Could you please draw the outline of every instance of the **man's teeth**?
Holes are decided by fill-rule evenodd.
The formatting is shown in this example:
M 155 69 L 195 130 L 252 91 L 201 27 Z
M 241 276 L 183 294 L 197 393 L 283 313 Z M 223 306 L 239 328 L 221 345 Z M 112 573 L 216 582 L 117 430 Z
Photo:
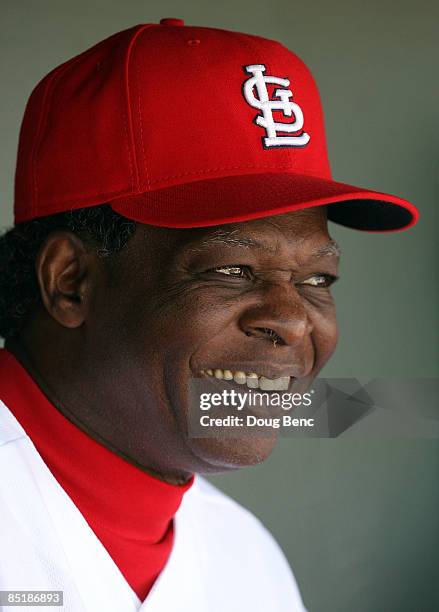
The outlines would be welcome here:
M 259 389 L 269 391 L 275 391 L 288 390 L 290 382 L 290 378 L 289 376 L 270 379 L 252 372 L 250 373 L 246 373 L 242 371 L 233 371 L 226 369 L 220 369 L 219 368 L 212 370 L 213 369 L 202 370 L 201 373 L 218 379 L 233 380 L 239 384 L 246 384 L 249 389 Z

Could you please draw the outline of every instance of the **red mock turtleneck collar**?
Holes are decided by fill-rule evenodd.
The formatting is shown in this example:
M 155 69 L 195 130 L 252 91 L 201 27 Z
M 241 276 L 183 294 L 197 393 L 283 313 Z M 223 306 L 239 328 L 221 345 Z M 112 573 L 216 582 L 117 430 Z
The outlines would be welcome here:
M 51 472 L 78 508 L 108 552 L 138 597 L 143 601 L 163 568 L 172 549 L 173 537 L 173 517 L 179 506 L 183 496 L 193 483 L 194 476 L 185 485 L 173 485 L 157 479 L 131 464 L 96 441 L 67 419 L 47 398 L 28 373 L 11 353 L 4 349 L 0 353 L 0 397 L 16 418 L 29 436 Z

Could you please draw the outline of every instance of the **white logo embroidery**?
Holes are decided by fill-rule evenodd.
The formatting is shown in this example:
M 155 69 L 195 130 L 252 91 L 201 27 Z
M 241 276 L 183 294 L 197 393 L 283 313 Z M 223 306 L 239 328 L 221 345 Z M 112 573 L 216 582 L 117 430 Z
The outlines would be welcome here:
M 266 136 L 262 140 L 265 148 L 276 147 L 305 147 L 311 137 L 305 132 L 292 136 L 279 136 L 278 132 L 290 133 L 302 131 L 304 122 L 303 112 L 297 103 L 291 101 L 293 94 L 288 88 L 290 84 L 289 79 L 263 75 L 266 69 L 264 64 L 245 66 L 246 73 L 254 75 L 245 81 L 243 89 L 244 96 L 248 104 L 262 112 L 255 117 L 255 123 L 266 129 Z M 281 110 L 286 117 L 291 117 L 293 113 L 295 120 L 291 122 L 276 122 L 272 114 L 277 110 Z M 275 89 L 274 94 L 278 99 L 269 99 L 267 84 L 275 84 L 283 87 Z M 256 86 L 257 98 L 253 93 Z

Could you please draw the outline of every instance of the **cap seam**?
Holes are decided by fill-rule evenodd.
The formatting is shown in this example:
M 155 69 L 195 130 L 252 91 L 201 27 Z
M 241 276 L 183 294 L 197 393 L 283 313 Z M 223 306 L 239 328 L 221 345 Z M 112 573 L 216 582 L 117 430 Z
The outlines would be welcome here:
M 141 102 L 140 89 L 138 85 L 140 81 L 140 76 L 139 61 L 136 66 L 137 88 L 137 110 L 139 119 L 140 127 L 140 140 L 143 159 L 143 166 L 145 174 L 146 182 L 146 188 L 149 188 L 150 184 L 150 177 L 146 155 L 144 140 L 143 117 L 142 113 Z M 140 178 L 139 177 L 139 190 L 141 186 Z
M 51 76 L 47 84 L 42 103 L 42 108 L 40 121 L 38 126 L 38 130 L 32 155 L 33 179 L 33 188 L 34 196 L 31 208 L 32 210 L 32 215 L 35 215 L 37 207 L 39 195 L 39 188 L 37 167 L 43 132 L 43 125 L 45 125 L 47 121 L 48 112 L 54 90 L 61 77 L 63 76 L 68 69 L 80 61 L 87 52 L 91 52 L 92 48 L 85 52 L 79 55 L 74 60 L 69 60 L 59 66 L 52 71 Z
M 171 175 L 162 177 L 154 181 L 150 182 L 150 185 L 158 183 L 166 180 L 179 178 L 187 176 L 199 175 L 203 175 L 208 174 L 211 172 L 234 170 L 259 169 L 263 170 L 268 169 L 293 170 L 289 164 L 277 164 L 273 166 L 269 166 L 264 164 L 263 166 L 256 165 L 234 166 L 218 167 L 214 168 L 210 168 L 203 170 L 199 170 L 192 172 L 188 172 L 175 175 Z
M 132 188 L 140 189 L 140 174 L 134 139 L 134 133 L 132 111 L 131 89 L 129 83 L 129 74 L 131 62 L 131 58 L 134 47 L 139 37 L 146 29 L 154 26 L 156 24 L 144 24 L 140 26 L 131 39 L 127 50 L 125 64 L 125 87 L 127 106 L 127 111 L 129 134 L 129 138 L 131 145 L 133 159 L 132 161 L 131 154 L 128 146 L 128 151 L 132 182 Z M 134 185 L 132 170 L 132 162 L 134 162 L 136 185 Z M 141 134 L 142 150 L 143 148 L 143 128 L 140 116 L 141 130 Z M 145 169 L 148 177 L 148 170 L 146 166 L 146 162 L 145 155 L 143 150 Z M 140 106 L 140 98 L 138 103 Z
M 251 168 L 271 171 L 272 170 L 289 170 L 295 174 L 301 174 L 296 172 L 288 166 L 276 165 L 278 166 L 264 166 L 262 167 L 256 166 L 215 168 L 210 171 L 243 169 L 243 170 Z M 120 190 L 103 193 L 94 191 L 87 193 L 81 192 L 81 197 L 86 198 L 92 198 L 98 196 L 104 198 L 112 196 L 116 196 L 127 192 L 125 188 Z M 53 200 L 49 200 L 49 202 L 54 202 L 65 203 L 71 201 L 77 201 L 80 199 L 78 195 L 73 194 L 69 194 L 65 199 L 57 198 Z M 170 179 L 177 178 L 184 176 L 188 176 L 194 173 L 188 173 L 169 177 L 164 177 L 154 182 L 154 184 Z M 314 177 L 329 180 L 316 173 L 311 173 Z M 223 177 L 212 177 L 212 181 L 223 178 L 228 178 L 227 176 Z M 127 198 L 131 195 L 138 195 L 138 193 L 127 194 Z M 44 210 L 49 206 L 40 207 L 40 210 Z M 312 172 L 306 172 L 307 176 Z M 139 193 L 143 193 L 143 191 L 139 189 Z M 201 172 L 197 172 L 194 174 L 201 174 Z M 154 191 L 150 189 L 145 192 Z M 233 176 L 240 176 L 242 175 L 230 175 Z M 168 186 L 173 188 L 174 185 Z M 190 181 L 194 183 L 198 181 Z M 244 174 L 243 176 L 249 176 Z
M 63 203 L 73 200 L 78 200 L 81 198 L 91 198 L 97 196 L 108 197 L 106 196 L 117 195 L 126 192 L 126 189 L 120 189 L 122 190 L 103 193 L 94 191 L 86 193 L 81 190 L 80 196 L 74 194 L 70 194 L 64 199 L 58 197 L 51 202 Z M 248 166 L 246 167 L 242 166 L 236 167 L 214 168 L 209 171 L 244 169 L 243 170 L 250 168 L 260 168 L 261 170 L 268 169 L 275 169 L 286 170 L 291 169 L 287 166 L 283 167 L 279 165 L 270 167 L 266 166 L 261 167 L 257 166 Z M 149 184 L 155 184 L 164 180 L 197 174 L 202 174 L 202 172 L 196 172 L 194 173 L 188 173 L 167 177 L 163 177 Z M 45 210 L 46 206 L 40 208 L 40 210 Z M 225 178 L 223 177 L 212 177 L 215 178 Z M 131 194 L 136 196 L 137 194 Z
M 78 204 L 81 204 L 81 199 L 87 199 L 97 197 L 102 197 L 104 201 L 107 198 L 114 196 L 118 196 L 122 194 L 126 194 L 128 198 L 137 194 L 133 194 L 132 191 L 128 193 L 126 188 L 116 191 L 108 192 L 104 193 L 98 192 L 87 193 L 81 192 L 81 197 L 78 197 L 78 195 L 72 194 L 62 199 L 58 197 L 54 199 L 44 201 L 46 202 L 44 206 L 40 207 L 39 212 L 44 211 L 51 208 L 55 203 L 65 204 L 78 202 Z M 88 204 L 84 204 L 84 208 L 90 205 Z
M 38 179 L 37 166 L 39 149 L 41 144 L 43 130 L 43 126 L 46 123 L 49 103 L 48 98 L 53 94 L 53 88 L 52 86 L 56 78 L 59 78 L 59 76 L 62 71 L 62 66 L 54 69 L 47 78 L 47 79 L 41 104 L 41 109 L 31 156 L 31 175 L 32 187 L 31 210 L 31 214 L 34 215 L 38 200 Z

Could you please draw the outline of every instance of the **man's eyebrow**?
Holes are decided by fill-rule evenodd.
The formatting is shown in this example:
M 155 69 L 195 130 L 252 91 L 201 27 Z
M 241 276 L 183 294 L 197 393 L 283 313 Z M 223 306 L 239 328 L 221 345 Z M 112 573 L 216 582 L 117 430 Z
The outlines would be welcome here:
M 218 230 L 206 236 L 198 243 L 196 247 L 191 248 L 190 251 L 201 251 L 212 246 L 221 245 L 245 248 L 258 248 L 273 254 L 277 252 L 277 247 L 268 243 L 243 234 L 237 229 L 233 230 Z M 329 242 L 320 247 L 309 258 L 314 259 L 330 256 L 340 257 L 341 253 L 341 249 L 336 241 L 331 239 Z
M 276 248 L 272 245 L 249 236 L 244 235 L 237 229 L 233 230 L 218 230 L 206 236 L 198 243 L 196 247 L 189 249 L 192 251 L 196 251 L 203 250 L 211 246 L 221 245 L 245 248 L 258 248 L 272 253 L 276 252 Z
M 313 259 L 321 258 L 322 257 L 333 256 L 339 258 L 341 254 L 341 249 L 339 245 L 335 240 L 331 239 L 330 241 L 322 246 L 313 253 L 311 257 Z

